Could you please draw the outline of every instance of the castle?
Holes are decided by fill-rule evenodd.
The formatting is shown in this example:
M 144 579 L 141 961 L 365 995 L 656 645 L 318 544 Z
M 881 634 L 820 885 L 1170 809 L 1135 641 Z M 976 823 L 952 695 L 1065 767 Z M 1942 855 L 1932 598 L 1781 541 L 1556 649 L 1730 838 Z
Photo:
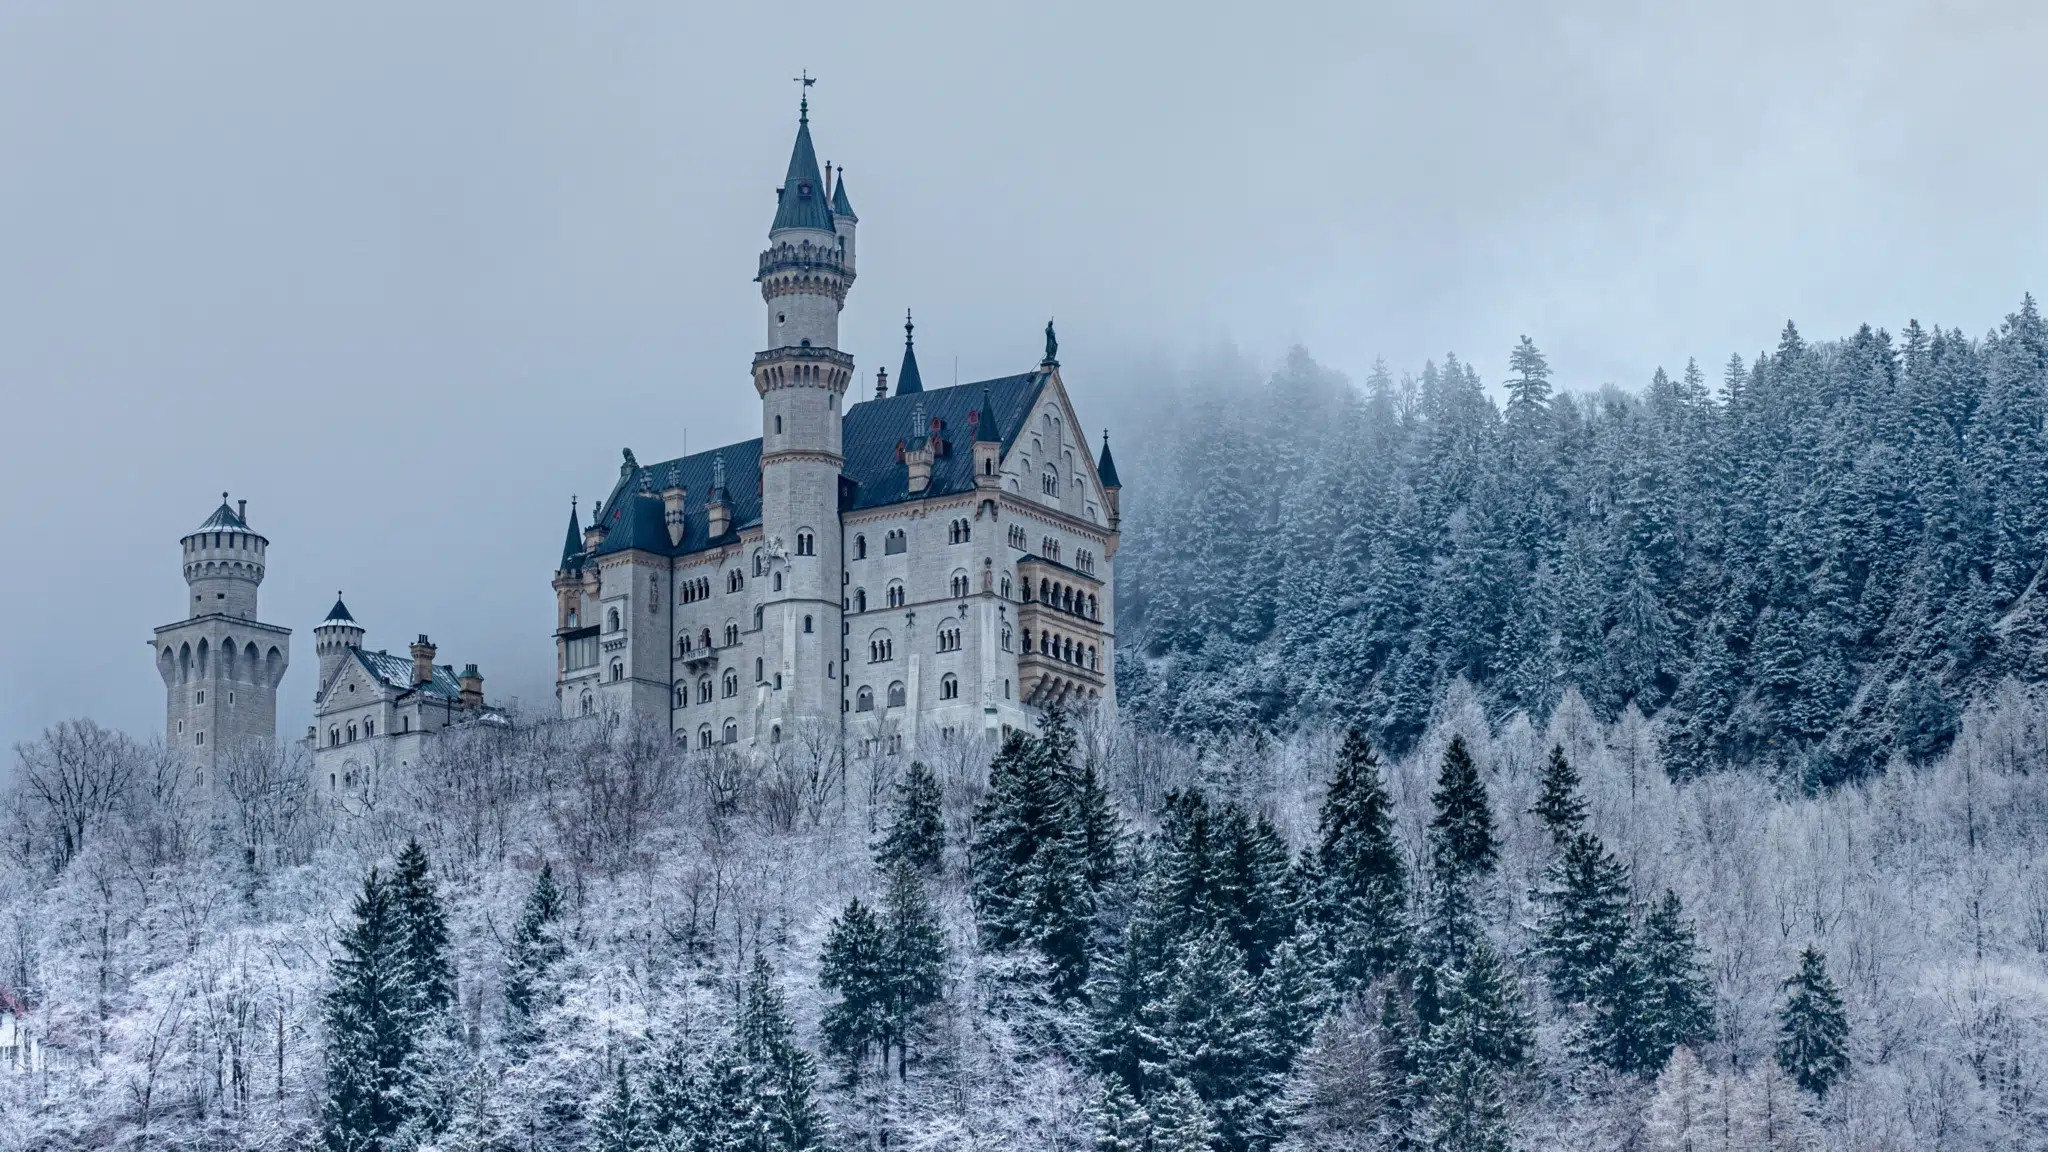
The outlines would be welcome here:
M 929 391 L 922 386 L 910 321 L 893 394 L 881 369 L 871 399 L 849 401 L 855 361 L 838 347 L 838 318 L 855 278 L 855 216 L 844 179 L 819 171 L 805 101 L 756 280 L 766 307 L 767 349 L 753 357 L 751 376 L 763 410 L 760 438 L 643 467 L 628 449 L 616 480 L 581 528 L 573 502 L 554 586 L 558 714 L 663 726 L 689 747 L 772 749 L 790 739 L 887 752 L 1026 727 L 1041 708 L 1115 709 L 1113 565 L 1119 539 L 1120 486 L 1106 436 L 1098 457 L 1090 452 L 1061 376 L 1053 325 L 1047 323 L 1043 360 L 1024 373 Z M 276 738 L 276 691 L 288 664 L 290 630 L 255 619 L 268 542 L 223 495 L 220 508 L 182 541 L 192 615 L 156 631 L 153 649 L 167 689 L 167 738 L 208 780 L 227 747 Z M 422 633 L 404 657 L 363 647 L 364 632 L 339 596 L 314 633 L 319 664 L 314 723 L 306 735 L 316 779 L 338 794 L 370 785 L 384 769 L 414 764 L 426 739 L 454 725 L 507 722 L 484 698 L 475 664 L 456 672 Z
M 1099 458 L 1091 454 L 1063 382 L 1050 322 L 1041 363 L 1021 374 L 926 391 L 916 362 L 910 323 L 893 396 L 881 371 L 873 399 L 852 398 L 854 359 L 838 346 L 838 319 L 856 275 L 856 218 L 845 182 L 819 170 L 805 102 L 756 277 L 766 309 L 766 345 L 750 366 L 762 418 L 760 438 L 645 466 L 627 449 L 615 483 L 581 528 L 574 506 L 553 587 L 556 594 L 557 697 L 563 718 L 599 715 L 664 726 L 692 747 L 768 747 L 821 734 L 879 751 L 1024 727 L 1042 706 L 1115 708 L 1113 562 L 1119 539 L 1119 483 L 1106 437 Z

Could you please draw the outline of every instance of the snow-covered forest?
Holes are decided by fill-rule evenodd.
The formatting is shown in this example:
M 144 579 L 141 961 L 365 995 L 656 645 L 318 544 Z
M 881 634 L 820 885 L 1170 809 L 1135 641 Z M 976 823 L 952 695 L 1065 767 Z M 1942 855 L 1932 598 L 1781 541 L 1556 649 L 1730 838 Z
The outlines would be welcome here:
M 1478 692 L 1454 688 L 1402 757 L 1323 729 L 1195 746 L 1130 728 L 1089 727 L 1004 748 L 949 744 L 920 761 L 838 758 L 798 741 L 773 762 L 682 752 L 657 735 L 543 727 L 449 743 L 413 777 L 342 811 L 320 801 L 300 755 L 240 758 L 217 793 L 205 797 L 170 757 L 86 724 L 65 724 L 30 748 L 9 803 L 1 979 L 46 1056 L 40 1070 L 0 1070 L 0 1146 L 15 1148 L 795 1149 L 1990 1148 L 2048 1148 L 2048 860 L 2048 704 L 2011 683 L 1964 712 L 1951 750 L 1812 795 L 1753 768 L 1671 778 L 1653 724 L 1631 707 L 1610 725 L 1569 691 L 1540 728 L 1520 713 L 1491 721 Z
M 1136 1151 L 2048 1149 L 2048 625 L 2036 583 L 2048 548 L 2048 335 L 2031 301 L 1982 340 L 1935 328 L 1809 345 L 1788 326 L 1776 351 L 1728 364 L 1717 387 L 1691 366 L 1636 393 L 1552 391 L 1542 353 L 1526 341 L 1511 351 L 1504 413 L 1464 361 L 1354 386 L 1297 352 L 1267 383 L 1215 371 L 1155 408 L 1148 436 L 1123 443 L 1127 540 L 1118 561 L 1123 718 L 1065 717 L 1002 745 L 928 738 L 914 755 L 850 755 L 814 731 L 755 754 L 681 749 L 664 733 L 583 722 L 455 732 L 415 766 L 336 802 L 312 776 L 302 748 L 238 750 L 205 786 L 166 748 L 74 719 L 19 747 L 0 807 L 0 1149 L 658 1150 L 993 1149 Z
M 1658 372 L 1637 391 L 1554 392 L 1546 359 L 1529 340 L 1486 359 L 1488 382 L 1506 386 L 1505 411 L 1491 402 L 1475 364 L 1451 357 L 1398 380 L 1382 367 L 1359 390 L 1299 352 L 1263 385 L 1245 369 L 1214 364 L 1172 401 L 1145 408 L 1146 435 L 1125 437 L 1127 540 L 1118 557 L 1122 698 L 1153 723 L 1187 735 L 1314 722 L 1361 724 L 1385 746 L 1405 751 L 1452 680 L 1478 685 L 1491 709 L 1544 715 L 1569 684 L 1609 719 L 1630 702 L 1662 721 L 1670 764 L 1686 773 L 1769 758 L 1819 784 L 1879 771 L 1896 750 L 1923 761 L 1946 746 L 1964 706 L 2006 675 L 2038 680 L 2048 668 L 2048 622 L 2037 581 L 2048 552 L 2048 333 L 2032 298 L 1983 338 L 1910 322 L 1896 336 L 1867 327 L 1832 343 L 1810 343 L 1789 323 L 1772 351 Z

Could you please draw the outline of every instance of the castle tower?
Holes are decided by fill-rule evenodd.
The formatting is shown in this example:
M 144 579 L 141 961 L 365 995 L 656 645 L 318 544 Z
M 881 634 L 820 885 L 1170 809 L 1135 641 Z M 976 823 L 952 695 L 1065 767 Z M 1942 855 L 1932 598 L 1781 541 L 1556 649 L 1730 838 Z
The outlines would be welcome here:
M 314 630 L 318 660 L 318 682 L 314 701 L 318 704 L 347 659 L 350 651 L 361 647 L 365 631 L 354 619 L 342 600 L 341 593 L 337 591 L 337 599 L 327 616 Z
M 183 573 L 189 588 L 189 617 L 156 629 L 152 645 L 167 692 L 166 740 L 200 773 L 200 783 L 211 787 L 219 758 L 238 747 L 276 740 L 276 691 L 288 665 L 290 630 L 257 621 L 258 589 L 264 577 L 268 540 L 248 528 L 245 501 L 231 508 L 224 492 L 220 507 L 182 541 Z
M 838 497 L 842 465 L 842 399 L 853 377 L 853 358 L 837 348 L 838 317 L 855 276 L 853 245 L 855 220 L 843 183 L 834 196 L 821 175 L 809 131 L 807 97 L 800 107 L 799 129 L 757 276 L 766 308 L 768 347 L 754 357 L 753 379 L 763 407 L 761 485 L 763 546 L 770 570 L 754 574 L 768 584 L 761 592 L 763 673 L 756 693 L 754 736 L 772 741 L 778 728 L 786 739 L 800 722 L 839 724 L 841 536 Z

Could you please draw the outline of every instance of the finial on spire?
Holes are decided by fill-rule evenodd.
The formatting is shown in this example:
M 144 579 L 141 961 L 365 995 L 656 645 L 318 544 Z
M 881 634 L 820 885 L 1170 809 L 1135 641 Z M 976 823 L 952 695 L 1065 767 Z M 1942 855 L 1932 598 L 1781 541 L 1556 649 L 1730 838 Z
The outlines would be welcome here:
M 800 71 L 800 77 L 792 78 L 792 82 L 799 82 L 803 91 L 800 101 L 800 121 L 807 122 L 808 109 L 807 90 L 816 83 L 816 78 L 809 77 L 807 69 Z
M 221 495 L 224 506 L 227 502 L 229 497 L 229 492 L 225 489 Z
M 906 335 L 906 347 L 913 343 L 914 324 L 912 320 L 911 310 L 906 307 L 906 317 L 904 327 Z M 222 497 L 225 499 L 225 492 Z

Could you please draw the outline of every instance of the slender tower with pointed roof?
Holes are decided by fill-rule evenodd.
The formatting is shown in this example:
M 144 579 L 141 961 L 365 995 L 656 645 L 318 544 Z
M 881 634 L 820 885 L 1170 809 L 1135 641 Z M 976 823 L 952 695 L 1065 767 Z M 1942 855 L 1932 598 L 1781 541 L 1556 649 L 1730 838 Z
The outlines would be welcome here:
M 258 589 L 265 575 L 268 540 L 248 527 L 245 501 L 231 507 L 224 492 L 219 507 L 181 541 L 184 576 L 188 585 L 188 618 L 156 629 L 151 645 L 167 694 L 166 741 L 199 773 L 198 782 L 210 788 L 215 783 L 218 758 L 236 749 L 276 739 L 276 691 L 288 666 L 290 629 L 257 621 Z
M 842 184 L 836 195 L 826 187 L 811 140 L 807 97 L 802 101 L 796 138 L 757 277 L 766 306 L 768 346 L 754 357 L 753 376 L 763 415 L 760 467 L 762 544 L 751 578 L 768 582 L 756 604 L 761 655 L 754 670 L 754 731 L 794 735 L 798 724 L 838 722 L 838 683 L 816 671 L 829 664 L 836 670 L 840 635 L 841 534 L 838 528 L 844 395 L 853 378 L 854 358 L 838 349 L 838 317 L 854 279 L 854 218 Z
M 907 308 L 904 325 L 905 337 L 904 353 L 901 368 L 897 380 L 896 393 L 898 396 L 923 392 L 923 387 L 914 348 L 914 325 L 910 312 Z

